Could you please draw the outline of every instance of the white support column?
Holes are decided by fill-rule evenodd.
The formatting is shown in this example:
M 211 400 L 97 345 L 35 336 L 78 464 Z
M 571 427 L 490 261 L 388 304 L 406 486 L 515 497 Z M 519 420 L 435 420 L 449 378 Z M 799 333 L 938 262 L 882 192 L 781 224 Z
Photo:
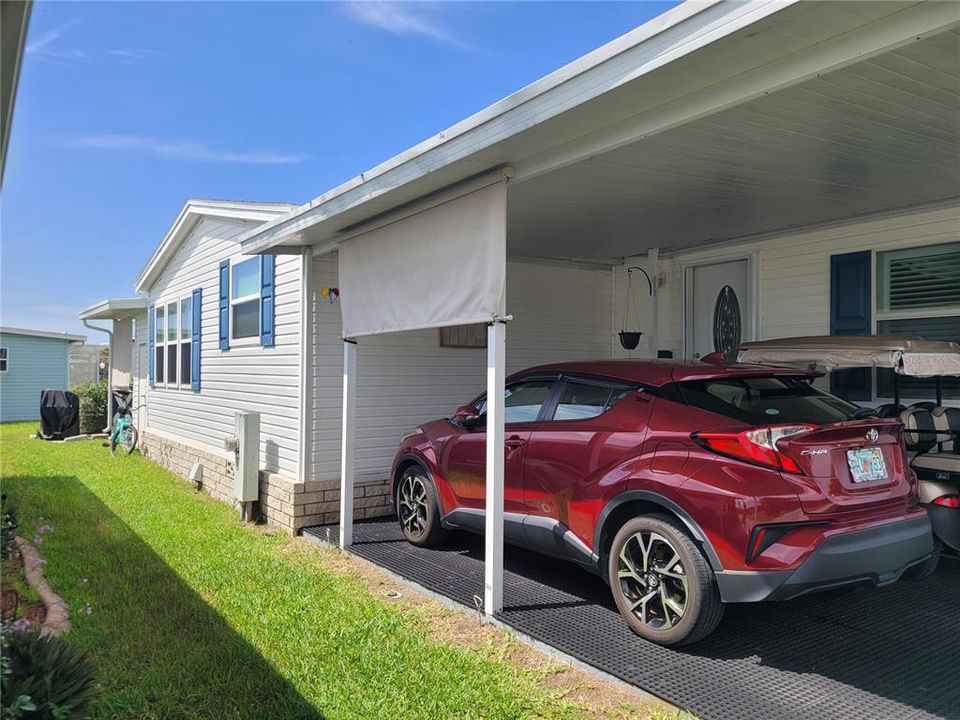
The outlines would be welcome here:
M 342 445 L 341 461 L 340 516 L 340 546 L 343 550 L 353 543 L 353 531 L 354 465 L 355 461 L 354 442 L 356 424 L 356 341 L 344 338 L 343 375 Z
M 648 257 L 647 270 L 651 278 L 652 290 L 652 296 L 648 299 L 651 304 L 650 321 L 650 326 L 648 332 L 648 341 L 650 345 L 651 357 L 656 358 L 659 349 L 658 334 L 659 310 L 659 302 L 658 283 L 660 271 L 659 248 L 651 248 L 648 252 Z
M 503 608 L 503 530 L 504 496 L 504 420 L 506 325 L 502 319 L 490 324 L 488 328 L 486 458 L 485 537 L 484 611 L 487 616 L 492 616 Z

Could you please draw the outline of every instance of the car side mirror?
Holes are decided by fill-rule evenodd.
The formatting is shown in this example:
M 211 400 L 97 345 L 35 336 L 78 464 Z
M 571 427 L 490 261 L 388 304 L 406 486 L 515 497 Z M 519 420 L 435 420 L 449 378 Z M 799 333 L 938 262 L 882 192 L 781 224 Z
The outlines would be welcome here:
M 470 405 L 466 405 L 457 409 L 455 415 L 455 419 L 458 424 L 465 428 L 472 428 L 481 424 L 482 416 L 478 408 Z

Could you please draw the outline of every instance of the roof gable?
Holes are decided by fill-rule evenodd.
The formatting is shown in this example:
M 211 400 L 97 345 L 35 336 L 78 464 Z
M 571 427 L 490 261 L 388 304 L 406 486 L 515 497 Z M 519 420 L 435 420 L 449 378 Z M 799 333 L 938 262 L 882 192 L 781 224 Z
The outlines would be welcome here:
M 252 228 L 288 213 L 297 207 L 291 204 L 217 200 L 188 199 L 171 226 L 137 277 L 135 287 L 137 292 L 146 293 L 181 247 L 185 240 L 202 219 L 209 217 L 230 219 L 250 224 Z

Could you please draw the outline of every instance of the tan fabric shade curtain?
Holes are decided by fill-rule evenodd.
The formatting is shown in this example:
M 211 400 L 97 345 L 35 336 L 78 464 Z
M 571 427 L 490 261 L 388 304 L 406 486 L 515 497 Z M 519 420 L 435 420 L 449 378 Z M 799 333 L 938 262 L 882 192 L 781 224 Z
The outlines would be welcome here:
M 381 333 L 488 322 L 504 313 L 505 291 L 506 214 L 506 180 L 500 175 L 496 180 L 479 188 L 468 188 L 464 194 L 444 198 L 438 203 L 347 238 L 339 244 L 339 278 L 343 338 L 354 338 Z

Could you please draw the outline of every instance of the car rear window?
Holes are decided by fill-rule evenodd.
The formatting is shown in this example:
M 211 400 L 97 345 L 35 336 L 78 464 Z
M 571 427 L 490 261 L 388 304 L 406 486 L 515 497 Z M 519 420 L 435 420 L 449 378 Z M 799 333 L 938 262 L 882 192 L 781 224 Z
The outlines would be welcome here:
M 677 387 L 685 403 L 701 409 L 744 422 L 757 425 L 796 423 L 828 424 L 845 420 L 858 410 L 857 406 L 814 387 L 801 378 L 791 377 L 757 377 L 753 378 L 722 378 L 678 383 Z

